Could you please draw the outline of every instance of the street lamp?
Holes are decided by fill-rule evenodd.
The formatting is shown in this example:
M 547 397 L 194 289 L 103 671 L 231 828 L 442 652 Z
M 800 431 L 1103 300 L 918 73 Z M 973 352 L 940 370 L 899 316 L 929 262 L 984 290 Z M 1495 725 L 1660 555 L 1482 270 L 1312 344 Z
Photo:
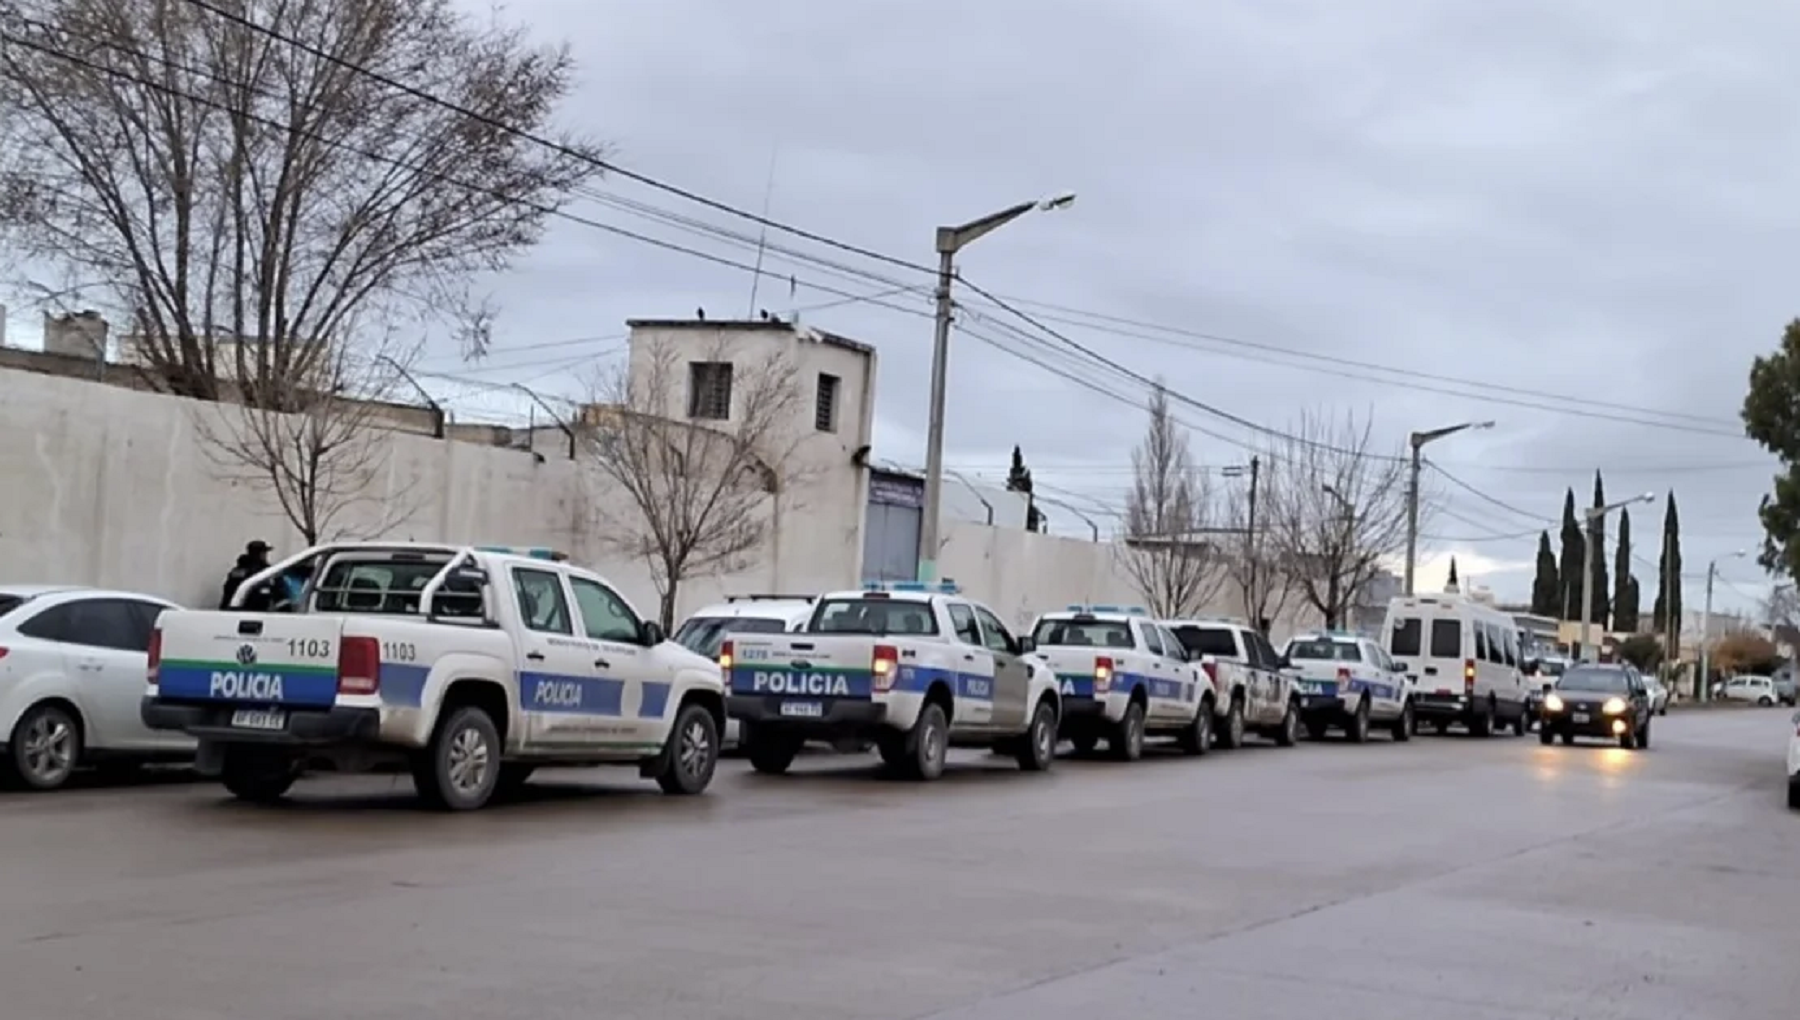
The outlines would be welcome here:
M 954 257 L 963 248 L 989 233 L 1031 211 L 1048 211 L 1070 207 L 1075 199 L 1074 193 L 1062 193 L 1040 201 L 1026 202 L 955 227 L 938 227 L 934 244 L 940 257 L 936 294 L 936 322 L 931 381 L 926 477 L 917 574 L 917 580 L 929 583 L 936 580 L 943 476 L 943 438 L 947 381 L 946 376 L 949 336 L 953 310 L 951 286 L 954 276 Z
M 1716 557 L 1708 563 L 1700 640 L 1700 654 L 1699 671 L 1696 681 L 1696 701 L 1710 700 L 1709 659 L 1710 619 L 1717 566 L 1720 560 L 1743 558 L 1748 555 L 1748 550 L 1738 550 L 1722 557 Z M 1672 608 L 1673 601 L 1664 603 Z
M 1412 432 L 1408 438 L 1411 451 L 1409 482 L 1407 493 L 1407 536 L 1404 569 L 1404 595 L 1414 595 L 1414 586 L 1420 493 L 1421 455 L 1422 448 L 1429 443 L 1469 429 L 1492 429 L 1496 423 L 1490 420 L 1481 422 L 1469 422 L 1422 432 Z
M 1598 542 L 1597 528 L 1609 512 L 1634 504 L 1655 502 L 1655 494 L 1647 492 L 1638 496 L 1597 507 L 1590 507 L 1585 510 L 1584 570 L 1582 592 L 1582 610 L 1580 634 L 1580 655 L 1584 661 L 1593 661 L 1598 657 L 1591 654 L 1590 641 L 1594 593 L 1592 589 L 1596 550 Z

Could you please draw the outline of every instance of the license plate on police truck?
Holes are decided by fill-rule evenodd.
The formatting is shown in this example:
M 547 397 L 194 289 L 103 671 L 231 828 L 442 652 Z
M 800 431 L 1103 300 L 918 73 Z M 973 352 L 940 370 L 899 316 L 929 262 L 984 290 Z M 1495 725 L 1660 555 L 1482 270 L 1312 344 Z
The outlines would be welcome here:
M 1576 723 L 1585 723 L 1590 721 L 1590 717 L 1588 713 L 1573 713 L 1573 721 Z
M 821 718 L 823 714 L 823 705 L 819 702 L 785 701 L 780 704 L 780 714 L 787 717 L 810 718 Z
M 234 712 L 231 719 L 231 725 L 236 728 L 263 730 L 281 730 L 285 728 L 286 718 L 285 712 L 279 710 L 239 709 Z

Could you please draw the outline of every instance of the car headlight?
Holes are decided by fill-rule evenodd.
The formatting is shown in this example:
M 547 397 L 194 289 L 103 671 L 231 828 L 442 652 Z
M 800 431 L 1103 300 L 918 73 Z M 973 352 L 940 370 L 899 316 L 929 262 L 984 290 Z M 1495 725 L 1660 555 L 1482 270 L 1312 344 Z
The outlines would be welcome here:
M 1562 700 L 1556 693 L 1546 694 L 1544 700 L 1544 708 L 1550 712 L 1559 712 L 1563 710 L 1564 705 Z
M 1604 714 L 1615 715 L 1623 713 L 1626 708 L 1625 702 L 1621 698 L 1613 697 L 1607 700 L 1604 704 L 1602 710 Z

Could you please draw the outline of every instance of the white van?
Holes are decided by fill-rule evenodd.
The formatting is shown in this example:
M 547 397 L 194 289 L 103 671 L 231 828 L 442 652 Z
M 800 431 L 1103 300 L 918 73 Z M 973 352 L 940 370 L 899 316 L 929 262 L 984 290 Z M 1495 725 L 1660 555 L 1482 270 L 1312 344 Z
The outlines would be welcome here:
M 1456 594 L 1398 596 L 1390 602 L 1384 630 L 1386 649 L 1415 683 L 1414 708 L 1420 726 L 1431 724 L 1442 734 L 1453 724 L 1464 724 L 1473 736 L 1483 736 L 1510 725 L 1515 735 L 1523 735 L 1530 728 L 1529 689 L 1522 676 L 1522 660 L 1515 622 L 1506 613 Z

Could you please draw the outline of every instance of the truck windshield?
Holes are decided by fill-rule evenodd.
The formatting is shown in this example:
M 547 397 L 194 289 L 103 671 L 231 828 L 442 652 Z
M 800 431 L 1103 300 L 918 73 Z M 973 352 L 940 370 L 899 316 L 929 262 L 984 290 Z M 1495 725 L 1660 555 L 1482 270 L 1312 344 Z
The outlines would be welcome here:
M 695 617 L 684 622 L 672 638 L 675 642 L 698 654 L 711 658 L 716 657 L 726 636 L 733 633 L 779 633 L 786 630 L 787 621 L 779 618 L 755 617 Z
M 1110 621 L 1067 619 L 1046 619 L 1038 622 L 1033 634 L 1034 643 L 1039 646 L 1104 647 L 1126 649 L 1134 648 L 1134 641 L 1128 624 L 1122 621 Z
M 1206 655 L 1229 658 L 1239 658 L 1237 641 L 1233 631 L 1228 628 L 1187 625 L 1172 628 L 1187 650 L 1191 658 L 1196 659 Z
M 1355 662 L 1360 660 L 1359 647 L 1353 643 L 1323 639 L 1295 641 L 1288 651 L 1289 660 L 1325 660 Z
M 448 560 L 445 556 L 428 558 L 334 559 L 314 587 L 315 610 L 321 612 L 382 614 L 418 614 L 420 593 Z M 473 582 L 452 578 L 441 587 L 434 608 L 437 615 L 479 618 L 483 615 L 482 594 Z
M 891 635 L 935 635 L 939 633 L 932 607 L 927 602 L 891 600 L 879 597 L 822 600 L 815 609 L 807 628 L 810 633 L 845 633 Z

